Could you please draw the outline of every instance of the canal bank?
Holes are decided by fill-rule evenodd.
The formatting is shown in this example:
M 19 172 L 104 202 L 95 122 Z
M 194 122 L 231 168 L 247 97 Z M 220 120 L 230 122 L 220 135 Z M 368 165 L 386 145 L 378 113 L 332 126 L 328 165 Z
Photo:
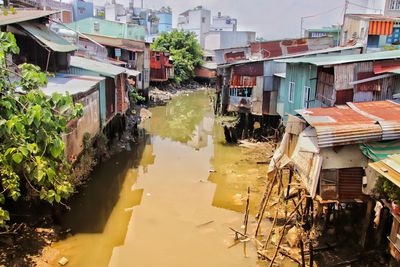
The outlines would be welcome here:
M 54 267 L 59 257 L 69 258 L 68 266 L 121 266 L 224 266 L 258 266 L 256 252 L 251 246 L 235 243 L 229 227 L 240 227 L 242 223 L 247 187 L 251 186 L 254 199 L 251 204 L 254 215 L 265 186 L 266 164 L 256 164 L 264 160 L 269 148 L 265 147 L 265 153 L 253 154 L 251 148 L 227 145 L 224 140 L 223 129 L 215 124 L 209 92 L 201 91 L 184 96 L 178 96 L 165 106 L 152 108 L 152 118 L 142 125 L 140 144 L 118 154 L 95 169 L 89 182 L 78 197 L 72 200 L 70 212 L 64 215 L 62 223 L 64 228 L 70 229 L 70 233 L 66 239 L 52 244 L 53 257 L 46 260 Z

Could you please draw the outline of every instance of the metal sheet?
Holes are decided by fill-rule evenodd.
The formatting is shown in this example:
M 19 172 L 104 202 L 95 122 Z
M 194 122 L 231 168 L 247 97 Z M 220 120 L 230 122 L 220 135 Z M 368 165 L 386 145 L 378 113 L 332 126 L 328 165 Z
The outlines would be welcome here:
M 55 33 L 50 30 L 46 25 L 38 23 L 32 22 L 23 22 L 18 24 L 30 35 L 37 40 L 43 45 L 49 48 L 53 51 L 58 52 L 69 52 L 74 51 L 79 48 L 71 44 L 67 41 Z

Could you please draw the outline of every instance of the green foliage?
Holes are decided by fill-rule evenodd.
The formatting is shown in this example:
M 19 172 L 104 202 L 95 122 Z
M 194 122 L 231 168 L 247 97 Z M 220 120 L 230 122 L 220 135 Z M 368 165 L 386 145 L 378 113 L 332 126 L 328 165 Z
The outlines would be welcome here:
M 81 115 L 82 111 L 82 105 L 74 105 L 72 98 L 68 95 L 64 96 L 56 93 L 49 97 L 44 94 L 39 88 L 47 83 L 46 75 L 40 71 L 39 67 L 28 64 L 21 65 L 16 73 L 7 66 L 7 55 L 18 54 L 19 50 L 14 36 L 10 33 L 0 32 L 0 141 L 0 174 L 1 180 L 0 205 L 4 203 L 6 198 L 10 198 L 15 201 L 22 197 L 29 199 L 39 198 L 50 203 L 59 202 L 68 197 L 73 191 L 73 186 L 69 180 L 70 166 L 64 158 L 64 143 L 61 136 L 67 129 L 67 122 Z M 9 219 L 8 212 L 0 207 L 0 226 L 4 227 Z
M 135 104 L 141 101 L 145 101 L 145 97 L 139 95 L 139 93 L 135 90 L 131 90 L 129 93 L 129 99 L 131 104 Z
M 387 179 L 380 176 L 375 186 L 375 190 L 379 195 L 379 196 L 395 202 L 399 204 L 400 198 L 400 188 Z
M 195 68 L 203 63 L 203 52 L 200 45 L 197 40 L 195 33 L 187 33 L 187 32 L 175 30 L 169 33 L 164 33 L 159 36 L 151 46 L 151 49 L 157 51 L 170 52 L 171 55 L 174 62 L 175 76 L 175 80 L 178 84 L 189 80 L 194 77 L 194 72 Z

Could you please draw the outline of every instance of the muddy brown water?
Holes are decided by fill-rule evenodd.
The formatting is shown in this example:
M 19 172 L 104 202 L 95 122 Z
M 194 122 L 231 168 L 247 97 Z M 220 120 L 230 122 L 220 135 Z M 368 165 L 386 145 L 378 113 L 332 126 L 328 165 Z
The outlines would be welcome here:
M 240 229 L 242 223 L 246 192 L 249 185 L 252 189 L 251 209 L 254 214 L 264 188 L 266 165 L 260 165 L 248 155 L 248 149 L 229 145 L 224 142 L 223 131 L 215 122 L 208 91 L 200 91 L 189 95 L 176 97 L 166 106 L 151 108 L 152 118 L 143 124 L 139 143 L 128 147 L 127 151 L 122 152 L 100 166 L 93 172 L 91 181 L 72 202 L 72 211 L 64 216 L 63 225 L 71 229 L 72 235 L 66 239 L 52 245 L 70 260 L 67 266 L 128 266 L 151 267 L 165 266 L 169 267 L 224 266 L 264 266 L 264 263 L 258 262 L 254 246 L 249 243 L 235 243 L 229 227 Z

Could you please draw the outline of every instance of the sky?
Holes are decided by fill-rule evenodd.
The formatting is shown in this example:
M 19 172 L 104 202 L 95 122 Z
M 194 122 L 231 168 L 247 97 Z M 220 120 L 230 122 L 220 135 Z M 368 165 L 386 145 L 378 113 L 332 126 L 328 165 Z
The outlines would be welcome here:
M 223 15 L 227 15 L 238 19 L 238 30 L 251 31 L 257 32 L 257 37 L 263 37 L 267 39 L 275 39 L 296 37 L 300 37 L 300 25 L 301 17 L 310 16 L 320 14 L 314 18 L 304 18 L 304 27 L 307 28 L 327 26 L 342 23 L 345 0 L 143 0 L 145 7 L 157 9 L 163 6 L 170 6 L 173 11 L 173 25 L 175 28 L 178 15 L 186 10 L 200 5 L 212 11 L 212 15 L 216 15 L 219 10 Z M 371 7 L 378 8 L 383 8 L 384 4 L 384 0 L 350 0 L 351 4 L 348 13 L 359 13 L 366 10 L 355 5 L 366 6 L 369 2 Z M 116 0 L 117 3 L 127 5 L 128 0 Z M 94 4 L 104 4 L 104 0 L 94 0 Z M 140 6 L 140 0 L 134 0 L 135 6 Z

